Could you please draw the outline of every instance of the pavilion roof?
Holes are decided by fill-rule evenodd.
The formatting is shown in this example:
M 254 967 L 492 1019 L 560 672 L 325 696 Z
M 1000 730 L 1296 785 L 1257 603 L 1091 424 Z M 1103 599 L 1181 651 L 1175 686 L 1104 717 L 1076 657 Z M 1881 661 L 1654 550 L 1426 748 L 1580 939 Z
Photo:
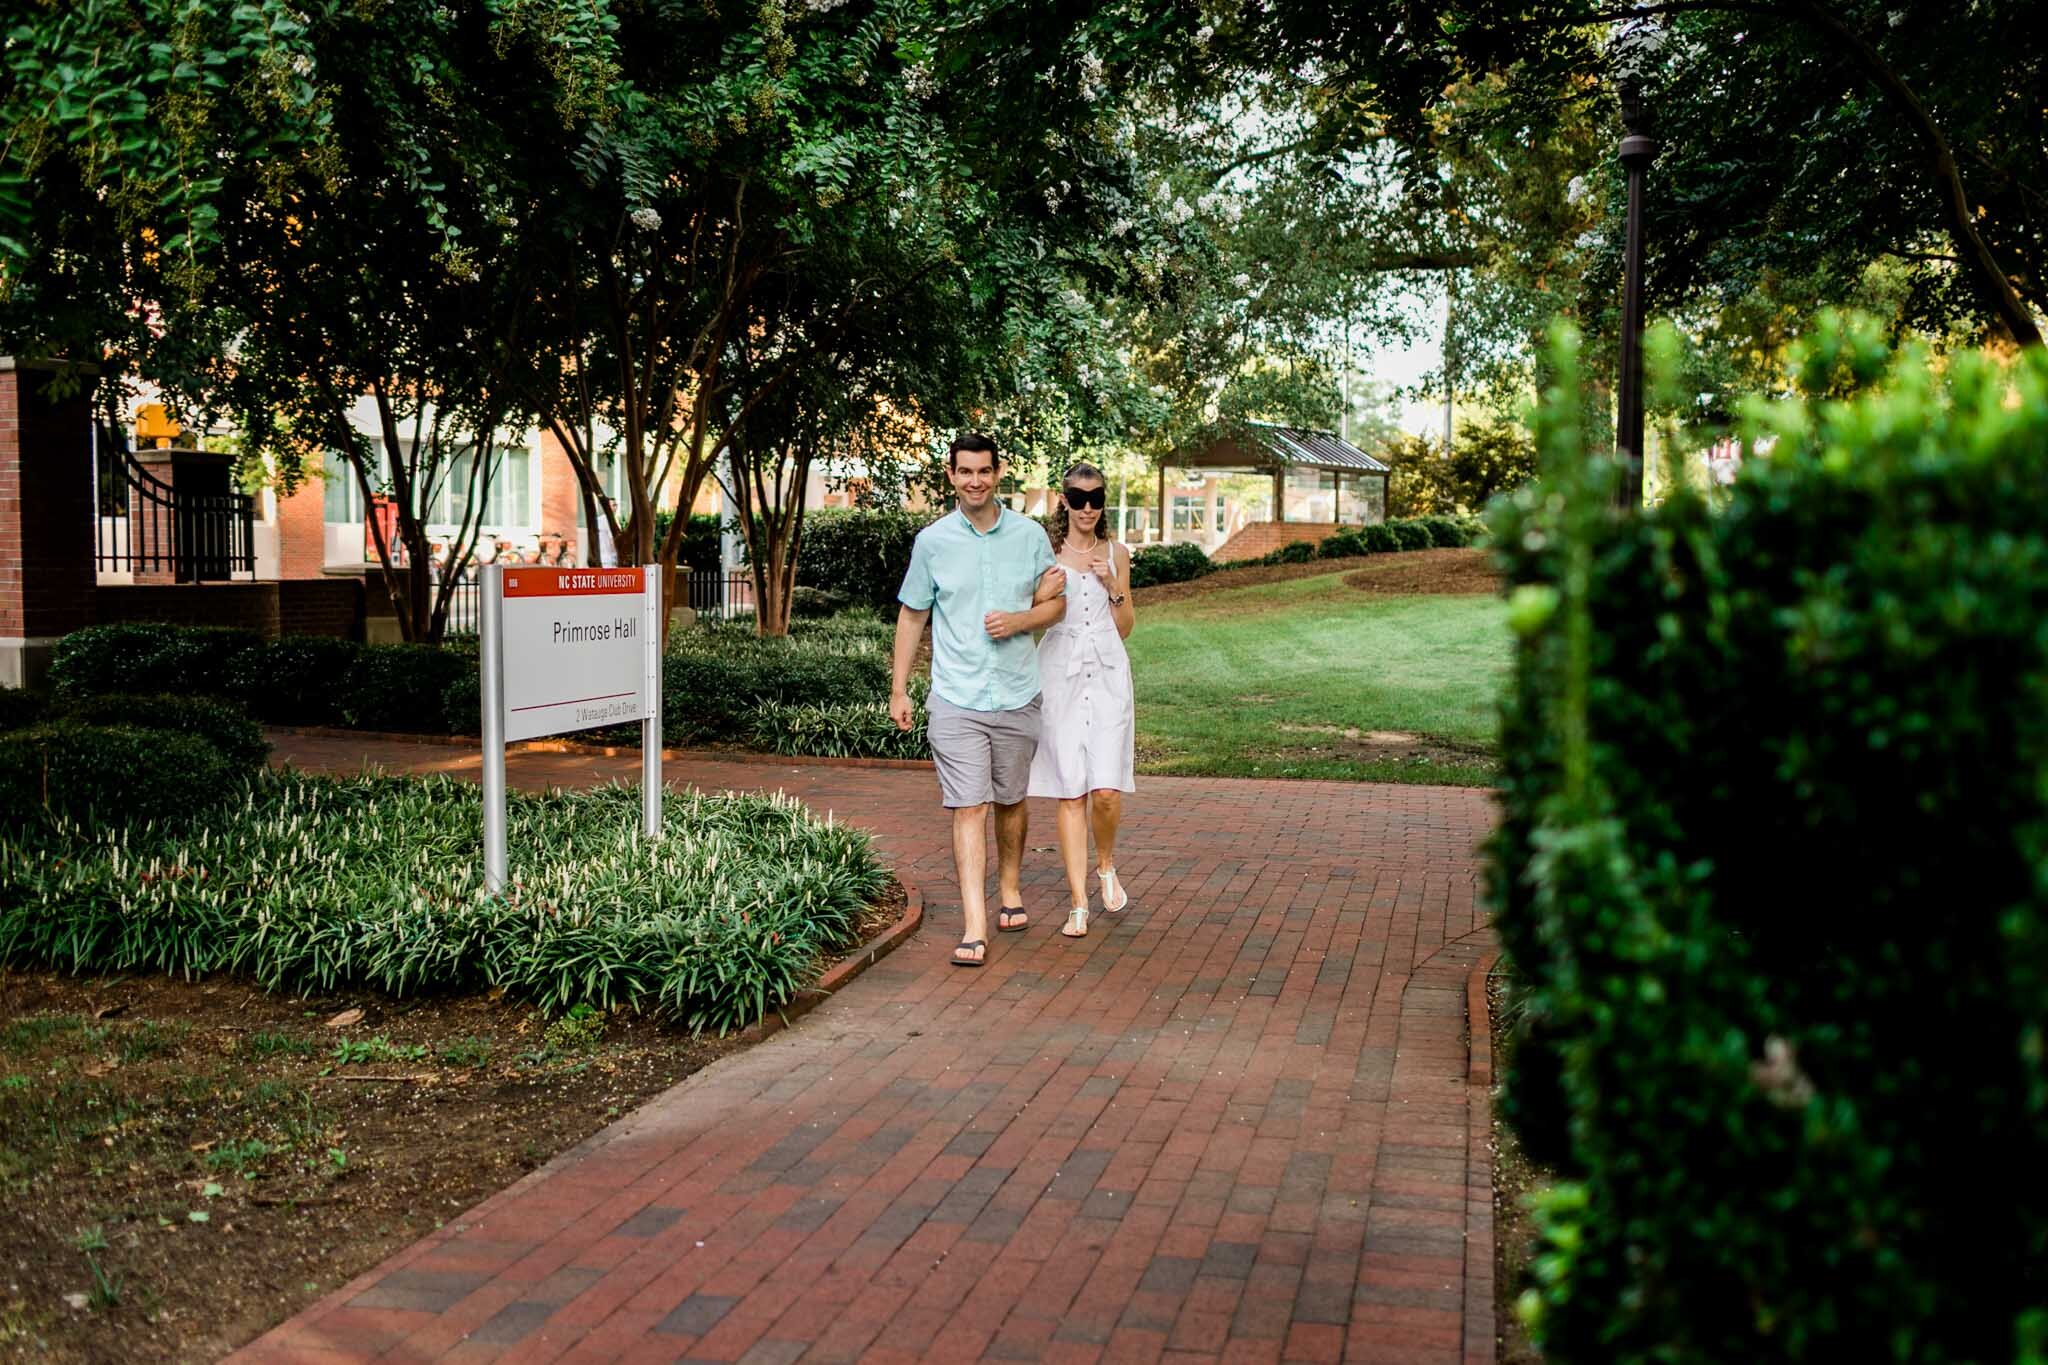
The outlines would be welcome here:
M 1354 474 L 1388 474 L 1391 467 L 1331 432 L 1260 422 L 1248 422 L 1229 434 L 1219 434 L 1197 446 L 1179 451 L 1168 458 L 1168 463 L 1186 468 L 1209 469 L 1294 467 Z
M 1296 466 L 1383 473 L 1389 472 L 1391 467 L 1333 433 L 1304 428 L 1253 422 L 1247 424 L 1254 437 L 1281 463 Z

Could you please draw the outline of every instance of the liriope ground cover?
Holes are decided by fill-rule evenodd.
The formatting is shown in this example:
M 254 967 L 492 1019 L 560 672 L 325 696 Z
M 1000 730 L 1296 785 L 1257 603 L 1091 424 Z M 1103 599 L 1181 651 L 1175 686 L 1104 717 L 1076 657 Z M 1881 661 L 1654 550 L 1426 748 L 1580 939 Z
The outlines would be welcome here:
M 868 837 L 779 796 L 672 796 L 660 841 L 638 839 L 638 791 L 624 787 L 507 798 L 512 877 L 505 895 L 484 893 L 479 790 L 455 779 L 320 778 L 288 773 L 255 778 L 238 800 L 205 822 L 104 824 L 48 819 L 0 835 L 0 962 L 74 970 L 244 974 L 277 992 L 369 987 L 397 996 L 498 987 L 555 1012 L 578 1005 L 654 1012 L 694 1029 L 729 1031 L 780 1007 L 811 982 L 825 953 L 852 943 L 862 910 L 888 882 Z

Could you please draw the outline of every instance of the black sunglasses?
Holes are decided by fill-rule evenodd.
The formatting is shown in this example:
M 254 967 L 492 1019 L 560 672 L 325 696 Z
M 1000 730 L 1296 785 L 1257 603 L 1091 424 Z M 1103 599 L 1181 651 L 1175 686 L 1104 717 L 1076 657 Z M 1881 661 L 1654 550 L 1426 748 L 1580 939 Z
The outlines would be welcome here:
M 1068 487 L 1063 490 L 1063 495 L 1069 509 L 1080 510 L 1091 508 L 1099 510 L 1106 507 L 1106 487 L 1087 489 Z

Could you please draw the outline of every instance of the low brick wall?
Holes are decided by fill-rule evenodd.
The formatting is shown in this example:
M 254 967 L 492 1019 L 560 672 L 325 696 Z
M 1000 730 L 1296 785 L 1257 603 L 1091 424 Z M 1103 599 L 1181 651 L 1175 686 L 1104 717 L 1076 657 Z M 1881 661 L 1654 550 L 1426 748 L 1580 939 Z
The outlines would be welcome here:
M 153 621 L 185 625 L 238 627 L 253 630 L 272 638 L 285 634 L 319 635 L 361 640 L 363 633 L 363 586 L 359 579 L 333 579 L 183 584 L 99 585 L 94 594 L 98 622 Z
M 1335 533 L 1340 527 L 1335 523 L 1275 522 L 1250 522 L 1211 554 L 1212 562 L 1223 563 L 1259 558 L 1288 544 L 1301 541 L 1316 543 Z
M 287 579 L 276 584 L 279 594 L 279 629 L 281 634 L 328 636 L 357 640 L 364 639 L 365 585 L 359 577 L 338 577 L 317 579 Z

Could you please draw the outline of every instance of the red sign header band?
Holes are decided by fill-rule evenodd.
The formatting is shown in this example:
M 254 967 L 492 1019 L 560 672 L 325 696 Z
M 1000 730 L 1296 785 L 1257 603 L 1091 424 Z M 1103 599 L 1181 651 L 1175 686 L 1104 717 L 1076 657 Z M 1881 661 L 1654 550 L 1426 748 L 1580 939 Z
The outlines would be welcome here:
M 576 596 L 641 594 L 645 589 L 645 570 L 641 568 L 583 569 L 547 569 L 523 567 L 507 570 L 504 575 L 503 591 L 504 597 Z

